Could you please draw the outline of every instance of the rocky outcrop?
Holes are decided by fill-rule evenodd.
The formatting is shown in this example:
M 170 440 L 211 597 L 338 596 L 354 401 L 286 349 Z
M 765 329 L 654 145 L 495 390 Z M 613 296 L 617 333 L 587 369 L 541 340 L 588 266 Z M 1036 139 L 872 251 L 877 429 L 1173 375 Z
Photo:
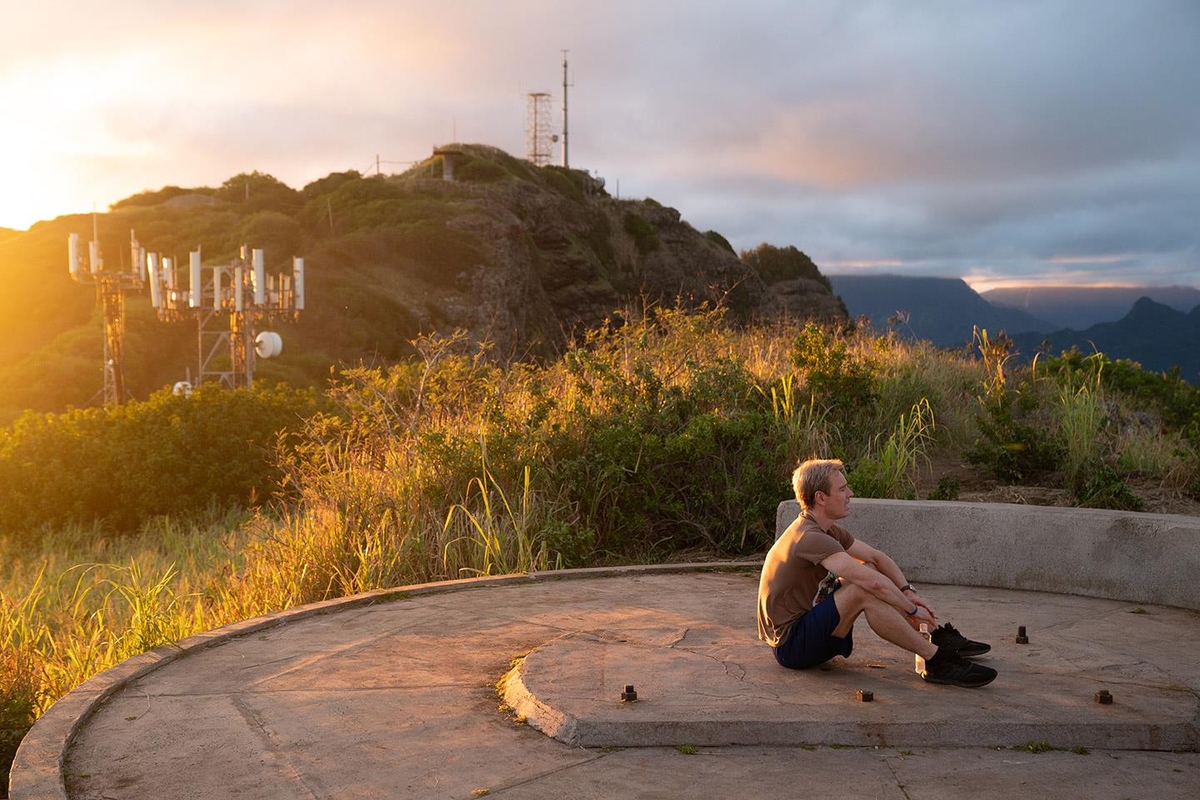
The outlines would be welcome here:
M 489 147 L 462 144 L 458 163 L 493 162 L 508 173 L 481 186 L 462 178 L 441 188 L 456 209 L 447 226 L 471 235 L 480 245 L 481 259 L 464 269 L 457 301 L 443 304 L 444 324 L 493 341 L 498 355 L 516 357 L 557 352 L 570 337 L 599 325 L 624 308 L 646 304 L 724 305 L 735 322 L 777 318 L 834 319 L 846 317 L 842 304 L 819 279 L 773 276 L 770 282 L 717 235 L 700 233 L 682 218 L 679 211 L 650 200 L 618 200 L 611 197 L 585 172 L 551 167 L 536 169 Z M 470 175 L 473 170 L 456 165 L 456 176 Z

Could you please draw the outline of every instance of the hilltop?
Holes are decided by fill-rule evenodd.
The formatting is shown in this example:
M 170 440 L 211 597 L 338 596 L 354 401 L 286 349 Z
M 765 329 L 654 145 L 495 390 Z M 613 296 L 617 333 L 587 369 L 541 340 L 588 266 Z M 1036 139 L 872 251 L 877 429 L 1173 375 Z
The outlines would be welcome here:
M 169 187 L 128 197 L 94 220 L 107 264 L 128 263 L 130 229 L 145 248 L 186 264 L 188 251 L 201 247 L 206 264 L 229 262 L 242 244 L 264 249 L 269 272 L 286 271 L 294 254 L 306 257 L 308 307 L 297 323 L 279 328 L 285 342 L 283 358 L 258 364 L 257 380 L 321 384 L 332 366 L 390 362 L 414 356 L 410 341 L 423 334 L 463 331 L 474 340 L 490 340 L 494 356 L 503 360 L 553 357 L 572 339 L 612 318 L 618 310 L 650 304 L 724 304 L 734 323 L 781 317 L 840 319 L 847 314 L 814 263 L 793 247 L 763 246 L 739 255 L 717 231 L 696 231 L 677 210 L 650 199 L 615 199 L 605 191 L 603 181 L 582 170 L 534 166 L 490 146 L 466 144 L 451 147 L 454 180 L 445 180 L 445 155 L 435 155 L 400 175 L 364 176 L 357 172 L 334 173 L 297 190 L 259 172 L 234 176 L 219 187 Z M 0 236 L 0 334 L 0 421 L 9 422 L 22 409 L 53 411 L 88 404 L 100 388 L 101 330 L 94 289 L 72 283 L 66 268 L 66 238 L 71 231 L 91 239 L 93 215 L 69 215 Z M 125 381 L 134 397 L 143 398 L 197 370 L 196 323 L 160 323 L 144 294 L 127 299 Z

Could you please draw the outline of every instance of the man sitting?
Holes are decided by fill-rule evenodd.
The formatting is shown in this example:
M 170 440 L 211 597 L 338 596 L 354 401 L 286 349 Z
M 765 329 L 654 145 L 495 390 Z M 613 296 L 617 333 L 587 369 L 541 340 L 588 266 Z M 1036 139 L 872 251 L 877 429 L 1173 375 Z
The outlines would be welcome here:
M 790 669 L 808 669 L 839 655 L 847 658 L 853 650 L 852 628 L 858 616 L 865 615 L 869 626 L 882 638 L 925 659 L 924 681 L 972 688 L 988 685 L 998 672 L 967 659 L 989 652 L 990 645 L 966 639 L 950 625 L 937 626 L 937 614 L 907 581 L 892 558 L 851 535 L 836 522 L 849 515 L 850 490 L 841 460 L 813 460 L 802 463 L 793 474 L 793 488 L 803 511 L 770 548 L 761 572 L 757 609 L 759 638 L 771 645 L 778 663 Z M 932 633 L 932 642 L 918 631 L 923 622 Z

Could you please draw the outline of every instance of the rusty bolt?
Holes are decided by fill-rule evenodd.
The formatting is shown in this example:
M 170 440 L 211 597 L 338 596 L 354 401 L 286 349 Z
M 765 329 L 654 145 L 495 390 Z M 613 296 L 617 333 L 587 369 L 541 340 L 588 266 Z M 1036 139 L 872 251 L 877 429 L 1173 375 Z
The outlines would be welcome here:
M 872 702 L 874 698 L 873 697 L 873 692 L 869 690 L 858 690 L 856 693 L 857 699 L 862 702 Z
M 1103 689 L 1095 692 L 1095 701 L 1100 704 L 1113 704 L 1113 697 L 1109 690 Z
M 1026 626 L 1019 626 L 1017 635 L 1015 641 L 1019 644 L 1028 644 L 1028 638 L 1026 634 Z
M 621 701 L 629 703 L 639 700 L 633 684 L 625 685 L 624 691 L 621 694 Z

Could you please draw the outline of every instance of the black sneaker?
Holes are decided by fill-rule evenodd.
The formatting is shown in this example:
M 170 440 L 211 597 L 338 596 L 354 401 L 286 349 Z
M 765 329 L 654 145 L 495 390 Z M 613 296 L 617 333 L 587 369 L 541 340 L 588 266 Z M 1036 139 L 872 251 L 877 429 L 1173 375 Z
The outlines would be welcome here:
M 931 634 L 932 643 L 940 648 L 945 647 L 961 657 L 973 657 L 985 654 L 991 650 L 991 645 L 967 639 L 950 624 L 944 624 L 937 627 Z
M 972 662 L 950 651 L 939 649 L 938 653 L 926 662 L 926 670 L 921 677 L 928 683 L 951 685 L 968 688 L 978 688 L 990 683 L 998 676 L 996 670 Z

